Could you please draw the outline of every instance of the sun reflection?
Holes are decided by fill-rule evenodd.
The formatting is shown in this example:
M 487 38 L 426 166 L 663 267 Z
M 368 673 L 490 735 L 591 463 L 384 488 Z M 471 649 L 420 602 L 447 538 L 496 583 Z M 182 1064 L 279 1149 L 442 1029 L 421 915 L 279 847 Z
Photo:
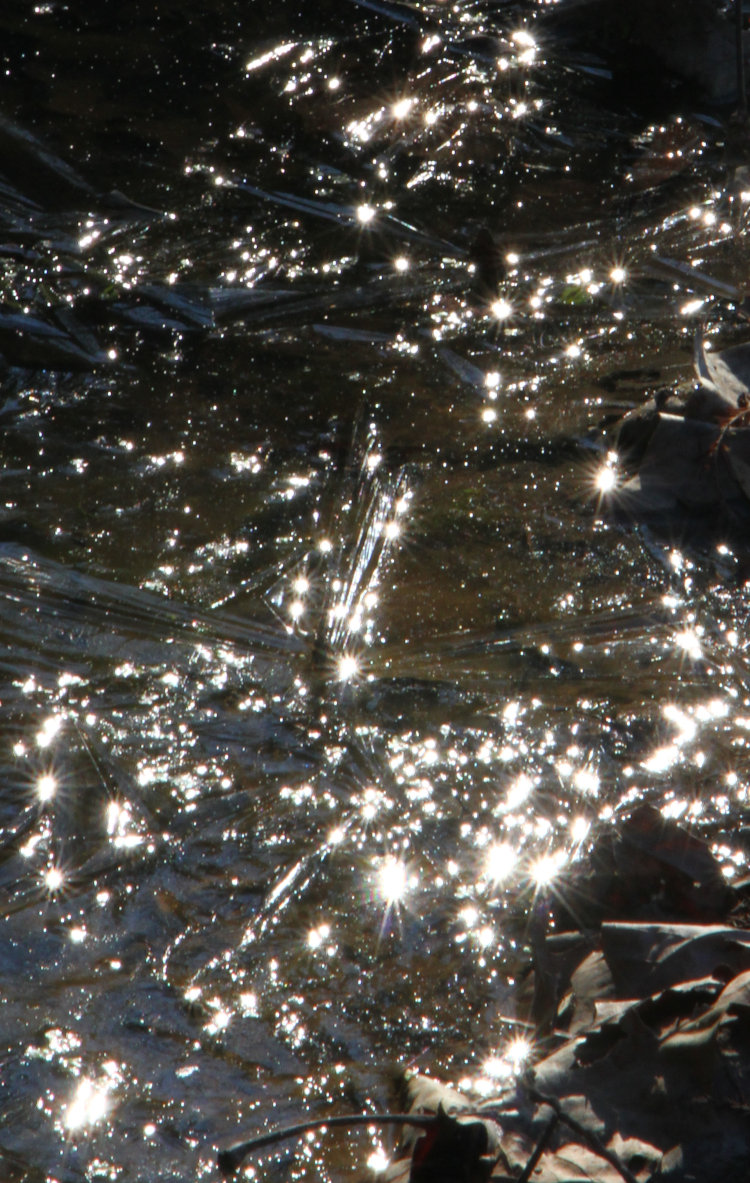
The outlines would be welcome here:
M 617 468 L 619 457 L 615 451 L 609 451 L 603 462 L 595 471 L 593 475 L 593 482 L 596 492 L 603 497 L 615 491 L 620 482 L 620 475 Z
M 699 630 L 695 628 L 686 628 L 674 635 L 674 643 L 678 648 L 694 661 L 700 661 L 703 657 L 703 651 L 700 639 Z
M 99 1082 L 87 1077 L 80 1080 L 73 1098 L 65 1108 L 64 1123 L 66 1128 L 72 1132 L 92 1126 L 101 1121 L 109 1112 L 111 1105 L 109 1081 Z
M 337 679 L 343 682 L 348 682 L 356 680 L 360 676 L 361 668 L 359 660 L 353 654 L 343 654 L 336 663 Z
M 65 885 L 65 874 L 61 867 L 53 864 L 46 868 L 42 874 L 42 882 L 46 890 L 51 894 L 55 894 L 61 891 Z
M 514 308 L 511 302 L 503 298 L 498 298 L 490 304 L 490 313 L 498 322 L 502 323 L 512 318 L 514 312 Z
M 533 1048 L 529 1040 L 521 1036 L 512 1039 L 504 1053 L 504 1055 L 517 1072 L 528 1061 L 532 1054 Z
M 415 103 L 414 99 L 409 97 L 405 97 L 395 102 L 391 107 L 391 112 L 395 120 L 402 120 L 408 115 Z
M 376 210 L 371 204 L 363 203 L 356 208 L 356 216 L 358 221 L 364 226 L 370 225 L 376 217 Z
M 52 773 L 43 773 L 37 780 L 35 787 L 36 796 L 41 803 L 46 803 L 52 800 L 56 794 L 58 786 L 56 778 Z
M 44 749 L 50 746 L 58 734 L 63 724 L 63 717 L 59 714 L 53 714 L 46 719 L 37 733 L 35 739 L 38 747 Z
M 307 937 L 307 943 L 310 950 L 315 951 L 324 948 L 330 955 L 334 950 L 334 946 L 330 944 L 331 926 L 327 923 L 322 923 L 309 931 Z
M 552 883 L 560 872 L 566 861 L 566 853 L 561 851 L 551 852 L 536 859 L 529 865 L 528 872 L 531 879 L 536 887 L 545 887 Z
M 385 1171 L 388 1166 L 390 1161 L 390 1157 L 382 1147 L 378 1147 L 370 1154 L 367 1160 L 367 1167 L 374 1173 L 379 1174 Z
M 485 877 L 494 884 L 498 884 L 510 876 L 516 866 L 518 859 L 517 851 L 509 843 L 494 843 L 486 850 L 484 871 Z
M 505 809 L 509 810 L 514 809 L 526 802 L 533 791 L 535 786 L 534 780 L 525 772 L 521 772 L 510 785 L 507 792 L 504 805 Z
M 405 896 L 408 888 L 408 873 L 406 865 L 400 860 L 392 856 L 388 856 L 382 863 L 377 873 L 377 886 L 380 894 L 389 908 L 400 903 Z

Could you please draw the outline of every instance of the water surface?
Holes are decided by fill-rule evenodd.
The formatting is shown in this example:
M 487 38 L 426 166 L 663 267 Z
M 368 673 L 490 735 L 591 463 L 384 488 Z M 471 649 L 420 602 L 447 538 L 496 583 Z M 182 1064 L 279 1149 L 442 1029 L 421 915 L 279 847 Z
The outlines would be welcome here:
M 707 835 L 730 876 L 743 872 L 747 796 L 748 685 L 745 594 L 730 547 L 606 520 L 601 473 L 621 470 L 597 428 L 659 386 L 690 379 L 693 331 L 702 318 L 719 344 L 743 339 L 731 312 L 653 272 L 653 253 L 679 258 L 740 287 L 747 268 L 746 209 L 735 136 L 723 115 L 695 104 L 628 106 L 602 78 L 608 66 L 533 30 L 534 7 L 513 3 L 272 5 L 67 5 L 51 2 L 1 16 L 6 71 L 0 213 L 3 499 L 0 521 L 3 902 L 0 1156 L 9 1181 L 212 1178 L 215 1145 L 269 1124 L 388 1105 L 391 1068 L 409 1063 L 487 1093 L 519 1063 L 513 984 L 525 962 L 528 915 L 564 885 L 591 842 L 637 801 L 648 800 Z M 334 1178 L 378 1160 L 380 1140 L 365 1132 L 319 1139 L 248 1169 L 266 1178 Z

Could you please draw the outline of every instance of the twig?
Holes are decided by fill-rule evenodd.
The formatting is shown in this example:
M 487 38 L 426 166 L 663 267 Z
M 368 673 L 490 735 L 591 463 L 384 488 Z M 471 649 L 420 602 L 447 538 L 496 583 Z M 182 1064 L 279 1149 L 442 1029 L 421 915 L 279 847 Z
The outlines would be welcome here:
M 282 1128 L 277 1128 L 257 1137 L 241 1142 L 219 1152 L 217 1161 L 220 1170 L 225 1177 L 233 1175 L 249 1154 L 266 1146 L 316 1130 L 331 1127 L 379 1126 L 399 1124 L 408 1124 L 421 1129 L 428 1129 L 437 1123 L 438 1119 L 437 1115 L 420 1114 L 357 1114 L 353 1115 L 339 1115 L 322 1119 L 316 1119 Z
M 542 1155 L 546 1149 L 552 1135 L 560 1120 L 559 1115 L 554 1112 L 543 1132 L 522 1173 L 518 1178 L 516 1183 L 528 1183 Z
M 743 5 L 742 0 L 735 0 L 735 27 L 736 49 L 736 65 L 739 113 L 743 117 L 747 117 L 748 112 L 746 88 L 745 69 L 743 47 Z
M 621 1176 L 628 1183 L 638 1183 L 636 1178 L 614 1153 L 607 1149 L 596 1134 L 588 1130 L 576 1120 L 565 1113 L 559 1101 L 555 1098 L 542 1093 L 529 1084 L 525 1084 L 525 1088 L 530 1098 L 537 1103 L 547 1105 L 553 1110 L 560 1122 L 564 1124 L 584 1142 L 588 1145 L 591 1150 L 610 1164 Z

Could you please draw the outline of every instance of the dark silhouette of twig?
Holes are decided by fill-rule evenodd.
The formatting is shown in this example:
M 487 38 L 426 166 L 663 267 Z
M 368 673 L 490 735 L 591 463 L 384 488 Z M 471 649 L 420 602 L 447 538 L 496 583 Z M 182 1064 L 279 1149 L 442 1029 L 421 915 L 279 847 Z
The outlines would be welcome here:
M 251 1139 L 236 1144 L 219 1152 L 217 1161 L 220 1170 L 225 1177 L 233 1175 L 249 1154 L 262 1148 L 290 1138 L 295 1138 L 313 1130 L 334 1127 L 382 1126 L 387 1125 L 408 1124 L 425 1130 L 437 1124 L 439 1118 L 435 1115 L 417 1114 L 356 1114 L 354 1115 L 339 1115 L 323 1119 L 316 1119 L 282 1128 L 277 1128 Z
M 516 1183 L 529 1183 L 531 1176 L 548 1145 L 551 1137 L 553 1133 L 560 1121 L 559 1115 L 554 1112 L 543 1132 L 522 1173 L 518 1178 Z
M 575 1134 L 597 1155 L 609 1163 L 621 1176 L 628 1183 L 638 1183 L 636 1178 L 614 1153 L 607 1149 L 596 1134 L 589 1130 L 565 1112 L 557 1098 L 542 1093 L 526 1082 L 525 1089 L 530 1099 L 537 1103 L 549 1106 L 557 1116 L 560 1122 L 564 1124 Z
M 735 0 L 736 62 L 738 101 L 738 109 L 741 116 L 746 118 L 748 113 L 743 45 L 743 0 Z

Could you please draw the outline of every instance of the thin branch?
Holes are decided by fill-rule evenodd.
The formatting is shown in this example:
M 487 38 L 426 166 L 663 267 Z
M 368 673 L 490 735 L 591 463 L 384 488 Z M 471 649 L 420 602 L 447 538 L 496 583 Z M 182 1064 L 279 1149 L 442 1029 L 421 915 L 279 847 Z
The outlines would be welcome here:
M 414 1114 L 358 1114 L 354 1115 L 339 1115 L 323 1119 L 316 1119 L 282 1128 L 277 1128 L 257 1137 L 238 1143 L 218 1153 L 218 1166 L 224 1176 L 228 1177 L 234 1174 L 249 1154 L 262 1148 L 290 1138 L 298 1137 L 310 1131 L 332 1127 L 382 1126 L 400 1124 L 407 1124 L 422 1129 L 427 1129 L 435 1125 L 439 1119 L 436 1115 Z
M 621 1176 L 628 1183 L 639 1183 L 636 1178 L 614 1153 L 607 1149 L 596 1134 L 589 1130 L 573 1118 L 566 1114 L 558 1100 L 553 1097 L 540 1092 L 532 1086 L 525 1084 L 525 1088 L 531 1100 L 548 1106 L 554 1111 L 560 1122 L 564 1124 L 585 1143 L 597 1155 L 609 1163 Z
M 738 109 L 741 116 L 746 118 L 748 113 L 744 56 L 743 31 L 743 5 L 742 0 L 735 0 L 735 28 L 736 50 L 736 65 L 738 100 Z
M 548 1145 L 551 1137 L 553 1133 L 560 1121 L 559 1115 L 554 1112 L 543 1132 L 522 1173 L 517 1179 L 517 1183 L 529 1183 L 531 1176 Z

